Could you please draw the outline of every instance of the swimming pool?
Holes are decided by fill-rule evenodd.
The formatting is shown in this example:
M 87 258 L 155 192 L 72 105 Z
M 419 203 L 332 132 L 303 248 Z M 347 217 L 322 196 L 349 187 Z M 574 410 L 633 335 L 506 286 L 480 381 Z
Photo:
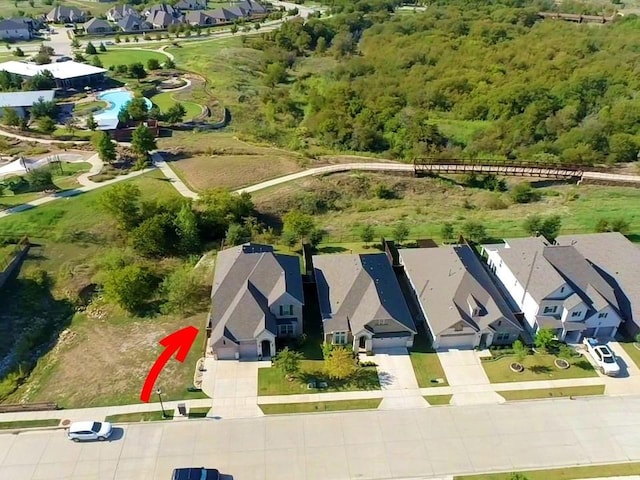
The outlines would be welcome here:
M 119 89 L 117 90 L 110 90 L 99 94 L 97 98 L 108 103 L 107 107 L 94 116 L 94 118 L 97 123 L 100 130 L 113 129 L 117 128 L 118 118 L 118 114 L 124 105 L 131 101 L 133 97 L 132 91 Z M 146 103 L 149 110 L 152 106 L 152 102 L 150 100 L 145 98 Z

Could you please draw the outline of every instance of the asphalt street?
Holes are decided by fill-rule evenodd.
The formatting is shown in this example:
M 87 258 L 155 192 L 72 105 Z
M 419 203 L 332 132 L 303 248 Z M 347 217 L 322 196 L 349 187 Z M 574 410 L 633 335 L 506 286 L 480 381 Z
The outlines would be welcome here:
M 499 405 L 433 407 L 417 410 L 375 411 L 266 417 L 233 420 L 215 419 L 128 425 L 118 428 L 112 441 L 77 444 L 69 441 L 62 430 L 0 435 L 0 479 L 23 480 L 67 479 L 152 480 L 169 479 L 174 467 L 205 466 L 217 468 L 234 479 L 338 479 L 427 478 L 459 473 L 520 470 L 534 468 L 640 460 L 640 397 L 599 397 L 590 399 L 517 402 Z

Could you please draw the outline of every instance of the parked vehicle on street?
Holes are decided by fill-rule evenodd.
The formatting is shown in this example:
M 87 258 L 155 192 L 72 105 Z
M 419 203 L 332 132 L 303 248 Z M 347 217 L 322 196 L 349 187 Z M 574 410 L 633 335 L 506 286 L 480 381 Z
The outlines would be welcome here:
M 220 476 L 218 469 L 208 469 L 203 467 L 195 468 L 178 468 L 173 471 L 173 475 L 171 480 L 219 480 Z
M 103 441 L 110 437 L 113 431 L 112 423 L 104 422 L 82 421 L 83 422 L 75 422 L 70 425 L 68 431 L 68 437 L 75 442 L 95 440 Z
M 595 338 L 585 338 L 583 342 L 592 358 L 594 359 L 600 372 L 609 376 L 617 376 L 620 372 L 620 367 L 614 354 L 607 344 L 599 343 Z

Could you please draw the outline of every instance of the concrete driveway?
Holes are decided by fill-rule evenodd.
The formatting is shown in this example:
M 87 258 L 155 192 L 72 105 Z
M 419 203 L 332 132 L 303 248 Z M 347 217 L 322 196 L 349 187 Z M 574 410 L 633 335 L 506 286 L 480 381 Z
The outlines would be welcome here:
M 205 370 L 203 377 L 202 390 L 213 399 L 212 408 L 209 416 L 216 416 L 224 418 L 231 416 L 240 416 L 244 417 L 263 416 L 262 412 L 257 405 L 257 377 L 259 368 L 272 366 L 270 361 L 253 361 L 217 360 L 213 358 L 205 358 Z
M 449 384 L 450 385 L 456 387 L 460 386 L 467 387 L 467 391 L 453 395 L 451 404 L 462 405 L 493 403 L 501 403 L 505 400 L 499 395 L 487 388 L 491 384 L 482 366 L 477 352 L 473 350 L 457 350 L 451 349 L 440 351 L 437 353 Z
M 412 408 L 428 408 L 428 404 L 421 395 L 407 348 L 393 348 L 391 349 L 379 349 L 374 356 L 361 355 L 360 361 L 372 361 L 376 363 L 378 376 L 383 394 L 383 399 L 379 408 L 383 410 L 390 410 Z

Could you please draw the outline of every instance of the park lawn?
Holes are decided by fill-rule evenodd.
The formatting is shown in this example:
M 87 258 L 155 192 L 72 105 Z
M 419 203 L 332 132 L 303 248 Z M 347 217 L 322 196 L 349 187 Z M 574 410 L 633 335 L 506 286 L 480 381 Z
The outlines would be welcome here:
M 323 412 L 372 409 L 377 409 L 382 399 L 367 399 L 347 400 L 294 403 L 270 404 L 260 404 L 259 406 L 265 415 L 282 414 L 314 413 Z
M 142 48 L 138 49 L 134 48 L 122 48 L 122 49 L 112 46 L 107 47 L 107 52 L 98 52 L 98 56 L 105 69 L 113 65 L 130 64 L 140 62 L 144 65 L 145 69 L 147 69 L 147 63 L 151 58 L 158 60 L 161 64 L 168 60 L 167 56 L 156 51 L 147 50 Z M 95 42 L 94 43 L 99 44 L 99 42 Z
M 640 345 L 634 342 L 627 342 L 623 343 L 621 342 L 620 344 L 625 351 L 631 358 L 636 365 L 636 366 L 640 368 Z
M 56 346 L 41 357 L 25 383 L 5 401 L 9 403 L 44 401 L 55 401 L 64 408 L 73 408 L 138 403 L 142 382 L 161 350 L 159 340 L 176 330 L 190 325 L 201 326 L 205 324 L 207 306 L 190 316 L 164 315 L 142 318 L 132 316 L 114 307 L 97 307 L 98 316 L 90 319 L 86 313 L 76 313 L 67 325 L 68 333 Z M 124 247 L 123 240 L 113 222 L 98 206 L 98 197 L 110 186 L 65 200 L 58 200 L 31 210 L 0 219 L 0 227 L 6 235 L 28 235 L 32 241 L 41 245 L 24 262 L 17 280 L 0 291 L 0 305 L 14 305 L 9 300 L 26 288 L 24 279 L 43 269 L 54 282 L 49 301 L 59 310 L 73 312 L 67 299 L 68 291 L 77 292 L 93 283 L 93 276 L 96 272 L 96 258 L 112 247 Z M 202 354 L 204 332 L 202 328 L 185 363 L 169 361 L 156 384 L 164 389 L 166 401 L 193 398 L 207 398 L 202 392 L 188 392 L 187 388 L 192 385 L 195 362 Z M 178 194 L 159 171 L 153 171 L 127 181 L 140 187 L 143 200 L 178 198 Z M 18 304 L 0 313 L 0 323 L 17 322 L 20 314 L 33 316 L 50 315 L 49 311 L 44 312 L 39 302 L 35 304 Z M 0 335 L 0 355 L 5 354 L 11 346 L 11 335 Z M 160 260 L 162 267 L 168 269 L 179 263 L 179 259 Z M 77 388 L 88 384 L 92 388 Z
M 107 107 L 107 102 L 99 100 L 94 100 L 94 101 L 75 103 L 73 110 L 73 114 L 77 116 L 82 116 L 97 112 Z
M 185 183 L 198 192 L 209 188 L 220 187 L 234 189 L 292 173 L 302 170 L 298 157 L 289 152 L 275 148 L 253 145 L 234 138 L 227 133 L 211 132 L 204 133 L 190 132 L 174 132 L 172 137 L 159 139 L 159 148 L 169 149 L 180 148 L 184 152 L 179 159 L 171 162 L 171 166 Z
M 445 374 L 437 354 L 431 347 L 424 333 L 420 333 L 414 337 L 414 342 L 413 346 L 410 350 L 410 357 L 419 388 L 444 386 L 448 385 Z M 443 382 L 431 382 L 436 379 L 443 379 Z
M 31 428 L 48 427 L 58 426 L 61 420 L 59 419 L 42 419 L 40 420 L 26 420 L 18 421 L 0 422 L 0 430 L 15 429 Z
M 186 112 L 184 119 L 186 120 L 190 120 L 202 113 L 202 109 L 200 105 L 193 102 L 180 100 L 174 98 L 172 92 L 162 92 L 150 98 L 150 99 L 164 114 L 172 106 L 176 103 L 180 103 L 185 108 Z
M 145 422 L 154 421 L 173 420 L 173 411 L 165 411 L 164 417 L 161 409 L 160 411 L 142 412 L 138 412 L 132 413 L 111 415 L 106 417 L 105 421 L 113 423 L 122 423 Z
M 548 398 L 554 398 L 576 396 L 603 395 L 605 387 L 604 385 L 594 385 L 592 386 L 587 386 L 565 387 L 557 388 L 535 389 L 504 391 L 498 391 L 496 392 L 508 401 L 515 400 L 543 399 Z
M 273 367 L 258 369 L 258 396 L 279 395 L 290 395 L 295 394 L 369 390 L 379 390 L 380 386 L 376 367 L 362 367 L 355 378 L 342 381 L 329 379 L 323 372 L 323 360 L 302 360 L 301 365 L 301 371 L 293 381 L 288 381 L 280 369 Z M 328 387 L 323 389 L 307 389 L 307 383 L 312 379 L 328 382 Z
M 447 395 L 432 395 L 424 396 L 425 400 L 431 405 L 449 405 L 452 397 L 453 395 L 449 394 Z
M 491 383 L 519 382 L 529 381 L 565 379 L 576 378 L 597 377 L 597 374 L 591 364 L 583 357 L 569 359 L 571 367 L 565 370 L 558 369 L 554 364 L 555 356 L 537 353 L 526 356 L 522 363 L 525 367 L 524 372 L 520 373 L 513 372 L 509 367 L 510 363 L 516 361 L 514 356 L 510 355 L 505 356 L 496 360 L 483 360 L 482 365 Z
M 528 480 L 572 480 L 592 478 L 604 478 L 616 476 L 623 476 L 637 475 L 640 470 L 640 462 L 625 463 L 561 468 L 543 470 L 539 470 L 523 471 L 519 472 Z M 497 473 L 455 476 L 453 480 L 509 480 L 512 476 L 513 472 L 506 473 Z

